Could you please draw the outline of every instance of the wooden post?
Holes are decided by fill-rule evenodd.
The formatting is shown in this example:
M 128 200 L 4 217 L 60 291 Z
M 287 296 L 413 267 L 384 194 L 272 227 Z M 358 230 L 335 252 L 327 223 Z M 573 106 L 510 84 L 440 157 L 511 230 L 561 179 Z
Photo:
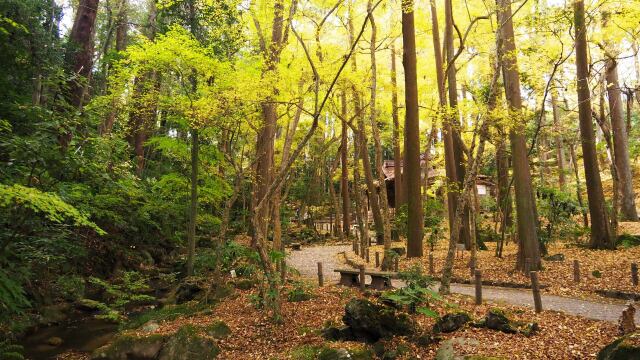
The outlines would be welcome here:
M 397 272 L 399 271 L 399 257 L 395 257 L 394 269 L 396 273 Z
M 366 262 L 369 263 L 370 261 L 370 250 L 368 247 L 365 252 L 365 254 Z
M 531 270 L 531 260 L 530 258 L 526 258 L 525 261 L 525 267 L 524 265 L 525 274 L 530 272 Z
M 322 287 L 324 283 L 323 278 L 323 269 L 322 262 L 318 262 L 317 264 L 318 270 L 318 283 L 320 287 Z
M 542 305 L 540 291 L 539 283 L 538 279 L 538 275 L 536 271 L 531 271 L 530 273 L 532 289 L 534 301 L 535 308 L 535 312 L 538 313 L 542 311 Z
M 432 253 L 430 253 L 429 256 L 429 270 L 430 274 L 434 274 L 435 273 L 434 264 L 434 258 Z
M 375 264 L 376 268 L 380 267 L 380 253 L 376 251 L 375 256 Z
M 575 284 L 580 282 L 580 265 L 578 260 L 574 260 L 573 265 L 573 276 Z
M 365 267 L 364 265 L 360 265 L 359 268 L 360 277 L 359 275 L 360 285 L 361 292 L 365 290 Z
M 475 270 L 475 304 L 477 305 L 481 305 L 482 303 L 482 285 L 481 274 L 481 270 Z
M 638 278 L 638 267 L 637 263 L 632 263 L 631 266 L 631 272 L 632 284 L 635 286 L 637 286 L 639 281 Z
M 355 251 L 354 249 L 355 255 L 359 255 L 359 245 L 357 242 L 355 245 Z
M 471 258 L 469 266 L 470 270 L 470 276 L 473 277 L 475 273 L 476 267 L 475 261 L 472 259 Z

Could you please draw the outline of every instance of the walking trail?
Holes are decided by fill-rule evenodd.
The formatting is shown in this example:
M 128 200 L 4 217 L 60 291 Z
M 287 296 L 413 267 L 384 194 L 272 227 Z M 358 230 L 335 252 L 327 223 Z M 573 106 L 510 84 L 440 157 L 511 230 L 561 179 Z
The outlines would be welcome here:
M 324 277 L 327 283 L 339 281 L 339 274 L 334 272 L 334 268 L 349 267 L 342 263 L 338 253 L 351 250 L 351 245 L 332 245 L 328 246 L 304 247 L 299 251 L 291 251 L 287 256 L 288 264 L 299 271 L 303 277 L 317 278 L 317 262 L 322 262 Z M 602 320 L 617 323 L 620 316 L 625 306 L 620 304 L 610 304 L 592 301 L 542 294 L 543 309 L 559 311 L 569 314 L 597 320 Z M 530 290 L 483 286 L 482 291 L 484 300 L 496 303 L 504 303 L 519 306 L 533 307 L 533 298 Z M 451 284 L 451 292 L 474 296 L 475 290 L 473 285 L 457 284 Z M 636 322 L 640 322 L 640 311 L 636 315 Z

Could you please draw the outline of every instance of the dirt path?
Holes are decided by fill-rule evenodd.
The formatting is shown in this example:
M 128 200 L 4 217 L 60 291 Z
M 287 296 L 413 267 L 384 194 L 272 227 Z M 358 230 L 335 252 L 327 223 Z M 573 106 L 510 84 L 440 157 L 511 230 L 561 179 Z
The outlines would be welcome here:
M 347 266 L 340 262 L 339 253 L 350 250 L 351 245 L 337 245 L 331 246 L 306 247 L 299 251 L 292 251 L 287 256 L 288 264 L 298 270 L 302 276 L 317 279 L 317 261 L 323 262 L 323 271 L 326 281 L 335 281 L 339 280 L 339 275 L 333 272 L 334 268 Z M 580 316 L 587 318 L 612 322 L 617 322 L 625 305 L 602 303 L 542 294 L 543 309 L 564 312 L 568 314 Z M 533 298 L 530 290 L 515 289 L 483 286 L 483 298 L 488 301 L 496 303 L 505 303 L 511 305 L 533 307 Z M 451 284 L 451 292 L 474 296 L 475 290 L 473 285 Z M 640 311 L 636 315 L 636 323 L 640 323 Z

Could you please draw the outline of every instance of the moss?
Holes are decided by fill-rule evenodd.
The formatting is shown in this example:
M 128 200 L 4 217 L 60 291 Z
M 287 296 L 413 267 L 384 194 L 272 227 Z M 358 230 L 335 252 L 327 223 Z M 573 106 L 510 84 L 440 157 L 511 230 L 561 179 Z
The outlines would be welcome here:
M 150 321 L 155 321 L 157 322 L 174 320 L 179 317 L 187 316 L 192 316 L 202 312 L 208 310 L 208 306 L 203 304 L 189 302 L 178 305 L 169 305 L 148 311 L 140 315 L 121 325 L 121 329 L 133 329 L 141 326 Z
M 226 323 L 218 320 L 211 324 L 204 327 L 204 330 L 206 334 L 214 338 L 219 339 L 223 338 L 231 334 L 231 330 Z
M 306 345 L 302 345 L 291 350 L 290 355 L 293 360 L 314 360 L 318 348 L 314 346 Z
M 239 279 L 234 282 L 234 286 L 237 288 L 241 290 L 248 290 L 254 287 L 255 283 L 255 281 L 250 279 Z

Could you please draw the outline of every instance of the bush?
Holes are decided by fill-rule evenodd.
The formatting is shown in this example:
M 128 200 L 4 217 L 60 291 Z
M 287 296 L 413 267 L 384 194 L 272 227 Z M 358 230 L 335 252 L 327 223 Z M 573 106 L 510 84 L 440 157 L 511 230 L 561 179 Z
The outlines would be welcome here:
M 398 306 L 407 306 L 411 312 L 417 312 L 430 317 L 438 317 L 437 313 L 428 307 L 431 302 L 436 301 L 443 301 L 438 293 L 430 289 L 434 283 L 430 277 L 423 274 L 422 268 L 418 265 L 415 265 L 408 270 L 399 273 L 399 277 L 405 282 L 406 286 L 404 287 L 385 292 L 382 296 L 383 300 L 390 302 Z

